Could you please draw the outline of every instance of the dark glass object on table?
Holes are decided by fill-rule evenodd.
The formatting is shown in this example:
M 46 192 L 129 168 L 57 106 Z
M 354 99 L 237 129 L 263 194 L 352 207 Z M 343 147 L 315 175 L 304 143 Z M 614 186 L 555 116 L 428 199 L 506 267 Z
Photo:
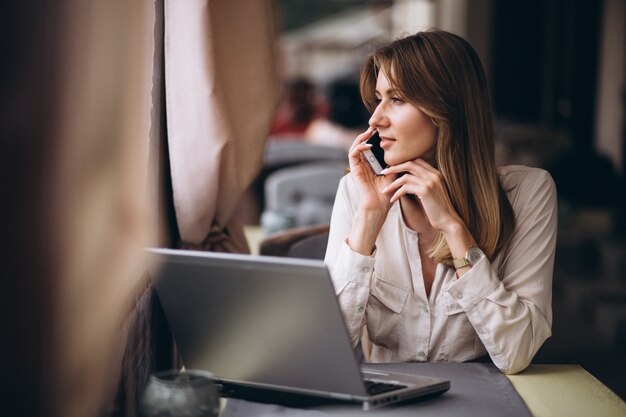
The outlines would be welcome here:
M 215 385 L 213 374 L 204 371 L 183 369 L 159 372 L 152 374 L 140 402 L 139 417 L 217 417 L 219 413 L 219 399 Z

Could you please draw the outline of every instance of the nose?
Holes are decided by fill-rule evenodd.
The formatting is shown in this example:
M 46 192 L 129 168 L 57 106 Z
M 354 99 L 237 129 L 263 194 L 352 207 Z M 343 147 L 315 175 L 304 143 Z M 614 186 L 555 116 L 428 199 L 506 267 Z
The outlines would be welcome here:
M 380 127 L 387 127 L 389 124 L 389 120 L 385 113 L 385 109 L 382 102 L 377 105 L 369 120 L 369 126 L 374 129 L 378 129 Z

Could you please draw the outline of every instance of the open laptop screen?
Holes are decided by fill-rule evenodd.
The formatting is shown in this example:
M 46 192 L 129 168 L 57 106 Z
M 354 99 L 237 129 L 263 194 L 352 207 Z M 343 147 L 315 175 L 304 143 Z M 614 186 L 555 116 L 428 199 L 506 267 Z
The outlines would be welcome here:
M 266 386 L 297 391 L 339 392 L 354 395 L 365 395 L 365 389 L 326 267 L 320 261 L 160 249 L 150 250 L 157 260 L 152 276 L 184 364 L 188 368 L 208 370 L 225 381 L 262 387 Z

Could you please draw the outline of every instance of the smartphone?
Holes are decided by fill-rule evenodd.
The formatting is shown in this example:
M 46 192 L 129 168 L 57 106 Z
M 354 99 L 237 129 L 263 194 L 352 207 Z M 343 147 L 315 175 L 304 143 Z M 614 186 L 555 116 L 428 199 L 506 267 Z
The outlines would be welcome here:
M 377 175 L 381 175 L 381 172 L 389 166 L 385 163 L 384 156 L 384 150 L 380 146 L 381 140 L 379 134 L 376 130 L 372 137 L 366 141 L 367 144 L 371 144 L 373 146 L 368 150 L 364 151 L 363 153 L 370 165 L 373 170 Z

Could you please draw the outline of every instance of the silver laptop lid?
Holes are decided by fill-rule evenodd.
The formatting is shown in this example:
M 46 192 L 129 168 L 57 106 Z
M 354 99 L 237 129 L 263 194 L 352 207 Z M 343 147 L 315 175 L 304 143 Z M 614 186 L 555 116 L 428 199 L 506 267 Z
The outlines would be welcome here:
M 185 367 L 210 371 L 225 382 L 299 392 L 328 392 L 362 396 L 366 393 L 357 361 L 350 343 L 327 269 L 321 261 L 161 249 L 150 249 L 151 253 L 157 258 L 151 274 Z

